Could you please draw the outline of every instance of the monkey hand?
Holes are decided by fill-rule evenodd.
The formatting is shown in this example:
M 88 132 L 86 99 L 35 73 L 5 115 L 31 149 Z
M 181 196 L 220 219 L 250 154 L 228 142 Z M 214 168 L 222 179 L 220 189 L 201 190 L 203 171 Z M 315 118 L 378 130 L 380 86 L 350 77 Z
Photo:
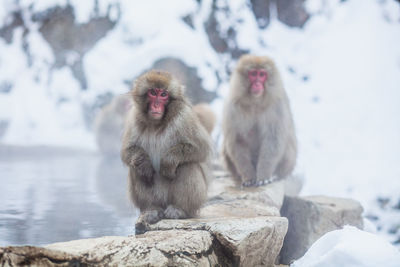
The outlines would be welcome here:
M 171 163 L 162 162 L 160 168 L 160 174 L 161 176 L 171 180 L 175 178 L 176 176 L 176 170 L 177 166 L 175 164 Z
M 135 170 L 138 176 L 144 183 L 148 185 L 152 185 L 154 181 L 154 170 L 149 168 L 140 168 Z
M 137 177 L 138 177 L 145 183 L 149 185 L 153 184 L 153 177 L 155 172 L 152 166 L 150 161 L 143 157 L 139 157 L 141 158 L 132 158 L 131 166 L 133 167 Z

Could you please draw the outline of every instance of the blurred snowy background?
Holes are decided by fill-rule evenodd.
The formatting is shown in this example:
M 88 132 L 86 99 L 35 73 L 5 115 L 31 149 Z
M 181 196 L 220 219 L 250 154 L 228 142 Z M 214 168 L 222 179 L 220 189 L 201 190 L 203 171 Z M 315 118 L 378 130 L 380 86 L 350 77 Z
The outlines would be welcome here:
M 300 148 L 297 171 L 305 177 L 302 195 L 319 194 L 355 198 L 363 204 L 368 227 L 394 244 L 400 245 L 400 2 L 393 0 L 285 0 L 281 1 L 267 0 L 173 0 L 169 1 L 91 0 L 2 0 L 0 4 L 0 175 L 2 183 L 0 191 L 0 245 L 21 244 L 40 244 L 86 237 L 115 234 L 130 234 L 136 212 L 125 201 L 125 173 L 109 172 L 112 164 L 121 170 L 119 159 L 111 163 L 96 156 L 97 150 L 93 128 L 96 113 L 115 96 L 128 92 L 131 83 L 138 75 L 151 68 L 167 68 L 183 74 L 181 78 L 188 85 L 187 91 L 193 102 L 209 102 L 220 117 L 223 97 L 227 94 L 229 76 L 239 56 L 245 53 L 272 56 L 280 68 L 293 110 Z M 221 138 L 217 128 L 213 136 L 218 144 Z

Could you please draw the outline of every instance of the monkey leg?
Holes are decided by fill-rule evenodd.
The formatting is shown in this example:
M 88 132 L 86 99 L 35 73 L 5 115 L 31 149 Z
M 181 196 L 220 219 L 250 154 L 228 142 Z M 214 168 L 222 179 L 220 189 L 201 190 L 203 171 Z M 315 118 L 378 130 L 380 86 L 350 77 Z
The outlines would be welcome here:
M 163 211 L 166 207 L 168 192 L 168 184 L 165 180 L 160 178 L 156 173 L 154 179 L 154 183 L 150 185 L 146 183 L 141 179 L 135 176 L 134 171 L 129 171 L 128 184 L 130 197 L 135 206 L 139 208 L 141 212 L 141 216 L 143 221 L 150 223 L 154 223 L 163 218 Z
M 178 166 L 177 170 L 177 175 L 175 179 L 171 181 L 169 186 L 168 201 L 169 206 L 167 208 L 164 212 L 165 218 L 175 219 L 186 218 L 195 216 L 202 204 L 206 201 L 207 195 L 207 184 L 205 174 L 198 163 L 189 163 Z
M 228 170 L 232 173 L 233 178 L 240 182 L 242 186 L 251 186 L 255 185 L 256 181 L 256 170 L 252 162 L 252 153 L 247 145 L 240 140 L 230 144 L 225 144 L 224 151 L 224 157 L 227 164 Z
M 223 152 L 223 156 L 224 164 L 226 168 L 231 175 L 234 180 L 237 184 L 241 185 L 242 181 L 242 179 L 231 159 L 224 149 Z
M 282 158 L 276 168 L 275 173 L 278 178 L 285 178 L 291 174 L 295 166 L 297 152 L 293 146 L 288 146 L 286 149 L 284 154 Z

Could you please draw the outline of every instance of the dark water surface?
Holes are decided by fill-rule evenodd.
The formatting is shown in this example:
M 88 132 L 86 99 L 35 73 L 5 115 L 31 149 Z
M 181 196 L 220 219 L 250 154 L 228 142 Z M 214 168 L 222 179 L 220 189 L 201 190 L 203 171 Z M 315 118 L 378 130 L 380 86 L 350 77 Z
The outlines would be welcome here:
M 129 202 L 126 191 L 126 176 L 127 170 L 123 166 L 118 156 L 108 159 L 95 154 L 87 152 L 46 148 L 14 148 L 0 146 L 0 246 L 17 245 L 40 245 L 83 238 L 98 237 L 108 235 L 128 235 L 134 233 L 134 222 L 138 212 Z

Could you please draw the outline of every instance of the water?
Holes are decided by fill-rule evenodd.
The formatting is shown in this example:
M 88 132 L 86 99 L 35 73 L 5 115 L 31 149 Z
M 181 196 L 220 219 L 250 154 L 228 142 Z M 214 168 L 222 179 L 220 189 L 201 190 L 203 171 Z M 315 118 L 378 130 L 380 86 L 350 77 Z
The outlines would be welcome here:
M 12 148 L 0 147 L 0 246 L 17 245 L 41 245 L 84 238 L 97 237 L 109 235 L 129 235 L 134 233 L 134 222 L 137 216 L 138 212 L 129 202 L 126 191 L 126 181 L 127 171 L 117 156 L 112 159 L 107 159 L 93 153 L 52 149 L 48 148 Z

